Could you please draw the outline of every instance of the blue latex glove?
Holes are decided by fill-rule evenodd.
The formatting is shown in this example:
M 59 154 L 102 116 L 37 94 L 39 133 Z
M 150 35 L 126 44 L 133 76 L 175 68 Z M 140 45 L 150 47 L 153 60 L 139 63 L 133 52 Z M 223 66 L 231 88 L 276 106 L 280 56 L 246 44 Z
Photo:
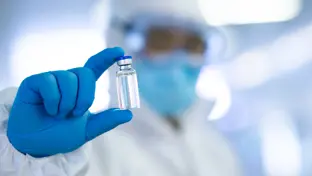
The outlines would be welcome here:
M 132 117 L 132 113 L 128 110 L 111 109 L 97 114 L 91 114 L 88 110 L 94 101 L 96 81 L 102 74 L 106 70 L 115 62 L 113 59 L 124 55 L 124 51 L 119 47 L 106 49 L 90 58 L 87 62 L 84 67 L 71 69 L 67 71 L 55 71 L 42 73 L 28 77 L 24 80 L 20 86 L 10 114 L 7 133 L 9 140 L 16 149 L 21 152 L 36 157 L 42 157 L 74 151 L 87 142 L 119 125 L 130 121 Z

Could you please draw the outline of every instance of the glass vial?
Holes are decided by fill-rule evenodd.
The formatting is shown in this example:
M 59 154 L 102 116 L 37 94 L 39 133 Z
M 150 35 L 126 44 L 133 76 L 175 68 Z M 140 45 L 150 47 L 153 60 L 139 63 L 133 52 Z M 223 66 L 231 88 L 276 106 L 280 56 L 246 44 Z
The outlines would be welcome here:
M 116 59 L 119 67 L 119 71 L 117 71 L 116 75 L 117 91 L 119 104 L 119 108 L 122 109 L 140 108 L 140 101 L 138 89 L 138 85 L 136 72 L 132 67 L 132 57 L 130 56 L 123 56 Z

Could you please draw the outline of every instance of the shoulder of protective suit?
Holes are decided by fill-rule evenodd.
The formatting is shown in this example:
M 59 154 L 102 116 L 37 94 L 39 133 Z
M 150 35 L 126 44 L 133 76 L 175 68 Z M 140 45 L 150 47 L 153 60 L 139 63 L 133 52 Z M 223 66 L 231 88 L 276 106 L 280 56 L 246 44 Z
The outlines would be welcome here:
M 8 139 L 6 134 L 7 130 L 7 126 L 9 115 L 15 96 L 17 92 L 17 88 L 9 88 L 4 90 L 0 91 L 0 175 L 29 176 L 34 176 L 32 175 L 41 176 L 50 176 L 54 175 L 63 176 L 67 176 L 86 175 L 88 167 L 88 159 L 85 150 L 86 146 L 79 149 L 73 152 L 66 154 L 61 154 L 49 157 L 43 158 L 34 158 L 28 155 L 25 155 L 17 151 L 11 144 Z

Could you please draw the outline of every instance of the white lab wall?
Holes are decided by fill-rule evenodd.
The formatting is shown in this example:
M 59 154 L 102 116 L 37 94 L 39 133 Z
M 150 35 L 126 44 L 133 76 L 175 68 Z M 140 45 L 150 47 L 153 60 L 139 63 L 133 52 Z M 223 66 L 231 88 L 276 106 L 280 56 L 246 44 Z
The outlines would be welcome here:
M 85 62 L 89 57 L 105 48 L 105 41 L 103 33 L 95 22 L 94 15 L 94 11 L 96 0 L 69 0 L 65 1 L 59 0 L 50 1 L 30 0 L 23 1 L 13 0 L 1 0 L 0 11 L 0 25 L 5 30 L 0 30 L 0 49 L 1 57 L 0 61 L 1 65 L 0 88 L 11 86 L 18 86 L 23 79 L 30 75 L 42 72 L 56 70 L 63 70 L 83 66 Z M 102 88 L 97 91 L 98 97 L 102 97 L 99 103 L 94 103 L 104 108 L 107 104 L 109 99 L 106 89 L 108 82 L 107 75 L 105 75 L 100 80 L 97 86 Z M 102 21 L 103 25 L 107 22 Z

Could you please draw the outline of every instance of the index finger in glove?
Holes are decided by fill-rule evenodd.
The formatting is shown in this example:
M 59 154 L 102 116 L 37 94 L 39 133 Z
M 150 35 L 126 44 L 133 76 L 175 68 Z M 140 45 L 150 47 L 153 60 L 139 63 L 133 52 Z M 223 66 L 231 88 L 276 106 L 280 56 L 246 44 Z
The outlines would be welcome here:
M 124 55 L 124 51 L 123 49 L 119 47 L 114 47 L 116 48 L 109 48 L 104 50 L 93 56 L 85 63 L 84 67 L 87 68 L 91 69 L 94 73 L 96 80 L 113 64 L 115 63 L 115 59 Z

